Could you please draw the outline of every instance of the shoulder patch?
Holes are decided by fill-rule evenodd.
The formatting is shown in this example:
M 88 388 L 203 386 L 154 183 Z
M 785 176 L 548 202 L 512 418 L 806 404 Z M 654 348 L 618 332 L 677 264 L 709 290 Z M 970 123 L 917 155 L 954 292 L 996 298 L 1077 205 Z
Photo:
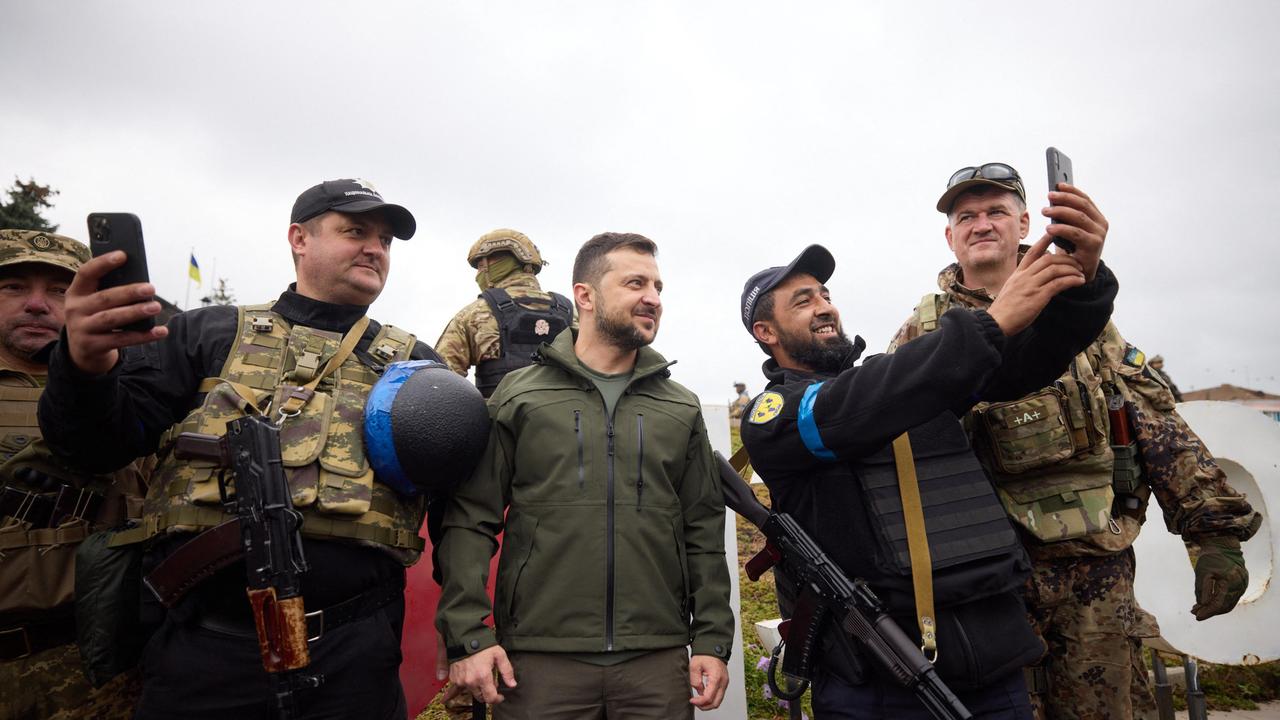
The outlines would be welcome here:
M 1125 364 L 1135 368 L 1140 368 L 1144 366 L 1146 361 L 1145 354 L 1137 348 L 1131 344 L 1126 344 L 1123 359 Z
M 782 395 L 776 392 L 770 391 L 762 394 L 757 398 L 751 408 L 749 421 L 754 424 L 765 424 L 778 416 L 784 405 L 784 399 Z

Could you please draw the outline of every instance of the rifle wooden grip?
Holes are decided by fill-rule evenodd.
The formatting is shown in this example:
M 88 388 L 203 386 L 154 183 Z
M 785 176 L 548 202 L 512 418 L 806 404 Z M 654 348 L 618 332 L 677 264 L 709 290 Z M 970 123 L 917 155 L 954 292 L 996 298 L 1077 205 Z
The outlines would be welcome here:
M 248 594 L 254 617 L 260 652 L 264 668 L 269 674 L 304 668 L 309 664 L 309 652 L 307 642 L 307 628 L 303 598 L 298 596 L 278 601 L 274 587 L 261 589 L 248 589 Z

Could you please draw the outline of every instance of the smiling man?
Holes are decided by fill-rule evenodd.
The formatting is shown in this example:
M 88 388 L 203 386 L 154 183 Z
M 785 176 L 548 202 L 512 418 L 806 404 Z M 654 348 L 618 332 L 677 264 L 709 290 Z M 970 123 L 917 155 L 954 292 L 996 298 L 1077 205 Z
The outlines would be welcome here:
M 507 374 L 490 400 L 492 430 L 486 454 L 474 476 L 457 490 L 448 512 L 439 556 L 445 576 L 437 623 L 446 641 L 452 682 L 494 706 L 494 717 L 536 720 L 605 717 L 663 720 L 692 716 L 695 707 L 708 711 L 720 705 L 728 680 L 726 668 L 734 632 L 724 551 L 724 507 L 698 398 L 670 379 L 669 363 L 649 347 L 657 334 L 663 310 L 655 243 L 637 234 L 604 233 L 585 243 L 575 261 L 572 281 L 580 329 L 566 329 L 539 351 L 533 365 Z M 494 604 L 489 603 L 483 573 L 505 528 Z M 495 628 L 483 623 L 492 612 Z
M 295 692 L 299 718 L 405 718 L 405 701 L 398 676 L 405 568 L 417 560 L 425 543 L 417 536 L 430 498 L 403 496 L 381 482 L 370 467 L 364 449 L 361 420 L 370 389 L 390 361 L 440 358 L 407 332 L 367 318 L 368 306 L 381 294 L 390 268 L 393 237 L 412 238 L 416 221 L 406 208 L 385 202 L 367 181 L 331 180 L 309 188 L 295 200 L 287 237 L 298 280 L 271 303 L 244 307 L 213 306 L 185 312 L 149 332 L 121 332 L 114 329 L 160 311 L 149 283 L 99 290 L 101 276 L 123 262 L 123 253 L 110 253 L 84 264 L 67 290 L 65 339 L 52 355 L 49 387 L 41 403 L 41 422 L 51 447 L 87 469 L 110 469 L 153 451 L 158 458 L 140 526 L 116 536 L 116 543 L 147 542 L 142 568 L 152 587 L 193 588 L 184 595 L 143 593 L 145 619 L 160 625 L 141 657 L 144 687 L 137 718 L 270 717 L 275 704 L 261 660 L 241 562 L 217 563 L 228 551 L 209 530 L 229 519 L 219 498 L 216 467 L 175 457 L 174 437 L 185 430 L 222 436 L 228 421 L 250 414 L 268 414 L 279 423 L 284 469 L 301 515 L 304 553 L 310 567 L 300 581 L 309 621 L 310 672 L 324 677 L 319 686 Z
M 1230 485 L 1220 467 L 1176 412 L 1174 396 L 1165 379 L 1109 324 L 1054 380 L 1022 397 L 996 404 L 980 403 L 968 411 L 965 423 L 979 457 L 1000 490 L 1002 501 L 1034 564 L 1026 598 L 1037 629 L 1050 648 L 1044 659 L 1028 673 L 1037 715 L 1048 720 L 1155 717 L 1156 709 L 1142 655 L 1142 638 L 1159 636 L 1155 620 L 1139 607 L 1134 596 L 1135 559 L 1132 548 L 1154 493 L 1169 529 L 1186 539 L 1195 569 L 1197 603 L 1190 611 L 1200 620 L 1231 611 L 1249 582 L 1240 544 L 1254 534 L 1262 519 Z M 939 293 L 926 295 L 890 345 L 901 354 L 939 327 L 938 318 L 952 310 L 981 312 L 1003 299 L 1023 252 L 1030 225 L 1023 182 L 1015 169 L 1001 162 L 963 168 L 952 175 L 935 208 L 948 217 L 944 235 L 956 261 L 938 274 Z M 1091 261 L 1079 246 L 1107 236 L 1108 222 L 1091 198 L 1073 185 L 1063 184 L 1051 189 L 1043 214 L 1055 221 L 1045 232 L 1074 242 L 1088 272 Z
M 769 386 L 753 403 L 742 426 L 742 440 L 770 492 L 774 509 L 793 515 L 849 577 L 865 578 L 901 626 L 936 657 L 938 671 L 976 718 L 1027 719 L 1031 714 L 1021 668 L 1041 655 L 1043 647 L 1029 625 L 1019 592 L 1029 570 L 1027 559 L 956 419 L 977 401 L 1015 397 L 1057 375 L 1075 353 L 1106 323 L 1117 287 L 1110 273 L 1100 265 L 1089 283 L 1078 259 L 1046 252 L 1051 238 L 1044 236 L 1017 267 L 999 301 L 981 313 L 953 312 L 941 317 L 939 331 L 890 355 L 876 355 L 855 366 L 865 343 L 847 337 L 825 281 L 834 273 L 835 259 L 823 246 L 809 246 L 787 266 L 766 268 L 747 281 L 740 300 L 743 325 L 769 357 L 763 368 Z M 827 627 L 815 652 L 814 709 L 817 717 L 897 720 L 932 717 L 910 691 L 895 684 L 833 624 Z M 899 492 L 900 477 L 895 461 L 914 467 L 928 556 L 909 550 L 904 520 L 907 491 Z M 791 617 L 798 594 L 785 569 L 775 576 L 784 617 Z M 1085 254 L 1097 257 L 1101 241 L 1080 243 Z

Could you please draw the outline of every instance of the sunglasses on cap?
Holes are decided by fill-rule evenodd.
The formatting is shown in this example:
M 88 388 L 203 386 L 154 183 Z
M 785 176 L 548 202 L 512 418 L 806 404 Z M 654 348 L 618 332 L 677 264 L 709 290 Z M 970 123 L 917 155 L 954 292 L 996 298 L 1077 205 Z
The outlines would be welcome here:
M 948 188 L 952 187 L 961 182 L 977 178 L 991 180 L 999 182 L 1008 182 L 1016 184 L 1021 189 L 1022 181 L 1017 171 L 1010 166 L 1002 163 L 989 163 L 974 167 L 965 167 L 955 172 L 948 181 Z

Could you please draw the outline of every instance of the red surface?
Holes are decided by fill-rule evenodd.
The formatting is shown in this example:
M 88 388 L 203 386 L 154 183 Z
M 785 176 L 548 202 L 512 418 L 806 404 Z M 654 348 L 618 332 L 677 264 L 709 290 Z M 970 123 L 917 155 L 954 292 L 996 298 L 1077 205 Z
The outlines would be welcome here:
M 408 571 L 405 602 L 406 606 L 405 626 L 402 641 L 403 662 L 400 668 L 400 675 L 407 701 L 410 719 L 414 718 L 425 708 L 445 684 L 436 678 L 435 662 L 436 654 L 436 633 L 434 625 L 435 612 L 441 589 L 432 579 L 431 543 L 427 539 L 427 545 L 419 562 Z M 490 566 L 488 590 L 492 598 L 498 555 L 495 555 Z M 425 537 L 425 529 L 421 534 Z

